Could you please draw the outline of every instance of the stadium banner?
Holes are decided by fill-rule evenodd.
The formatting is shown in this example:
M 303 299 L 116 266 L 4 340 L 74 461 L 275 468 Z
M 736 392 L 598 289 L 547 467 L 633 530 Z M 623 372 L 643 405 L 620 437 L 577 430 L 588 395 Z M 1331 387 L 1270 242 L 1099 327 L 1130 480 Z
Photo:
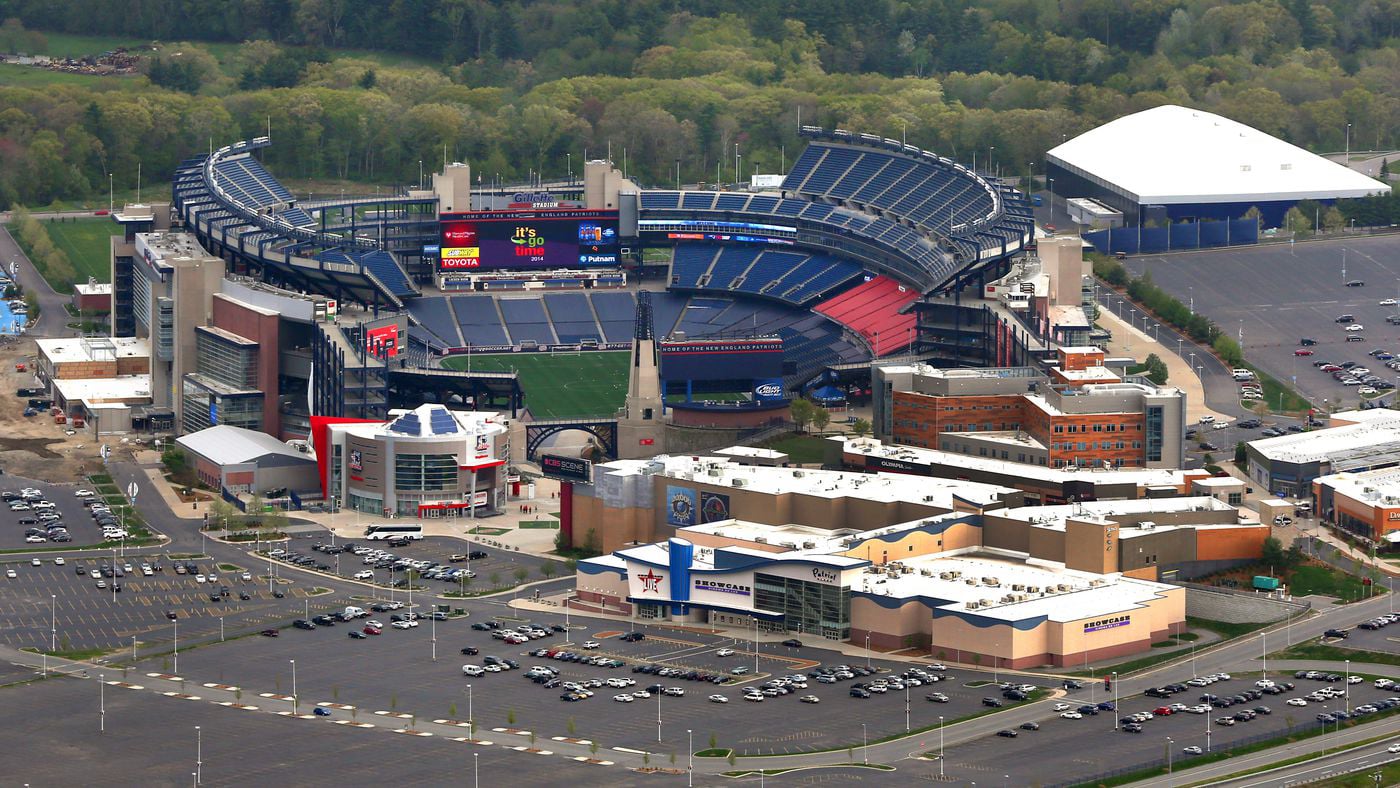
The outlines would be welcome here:
M 587 268 L 619 265 L 618 211 L 569 208 L 540 208 L 515 210 L 448 213 L 440 215 L 440 270 L 499 270 Z
M 573 457 L 548 454 L 542 454 L 540 458 L 540 467 L 545 476 L 556 480 L 589 484 L 592 482 L 592 465 L 589 460 Z
M 780 400 L 786 398 L 782 378 L 770 378 L 755 381 L 753 391 L 755 398 L 760 401 L 765 402 Z
M 615 351 L 631 349 L 631 342 L 614 342 L 585 345 L 579 344 L 558 344 L 529 346 L 513 345 L 481 345 L 453 347 L 445 348 L 440 355 L 444 356 L 465 355 L 470 353 L 485 354 L 518 353 Z
M 661 377 L 666 380 L 677 381 L 686 380 L 703 381 L 769 379 L 782 378 L 783 340 L 779 337 L 761 337 L 748 339 L 706 339 L 664 340 L 658 343 Z

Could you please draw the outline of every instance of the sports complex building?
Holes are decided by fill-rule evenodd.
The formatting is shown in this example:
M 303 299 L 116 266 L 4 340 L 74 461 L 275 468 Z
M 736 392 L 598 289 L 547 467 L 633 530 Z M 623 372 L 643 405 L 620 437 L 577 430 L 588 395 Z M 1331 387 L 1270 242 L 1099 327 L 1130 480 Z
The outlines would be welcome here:
M 906 475 L 745 466 L 723 458 L 662 456 L 649 461 L 618 461 L 593 467 L 593 484 L 573 484 L 570 529 L 608 554 L 578 563 L 575 608 L 648 618 L 757 627 L 767 631 L 799 633 L 892 649 L 914 645 L 944 658 L 1024 667 L 1073 664 L 1143 651 L 1184 622 L 1185 589 L 1159 581 L 1195 577 L 1256 559 L 1269 530 L 1224 502 L 1201 496 L 1025 507 L 1022 493 L 1011 487 L 969 481 L 925 479 Z

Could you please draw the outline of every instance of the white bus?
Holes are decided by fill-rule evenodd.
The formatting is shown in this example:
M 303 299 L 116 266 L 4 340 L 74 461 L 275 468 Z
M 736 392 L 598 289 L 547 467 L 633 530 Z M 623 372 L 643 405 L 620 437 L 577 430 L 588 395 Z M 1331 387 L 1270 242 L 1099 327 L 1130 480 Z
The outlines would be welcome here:
M 369 540 L 383 540 L 401 538 L 405 539 L 418 540 L 423 539 L 423 526 L 419 524 L 406 525 L 392 524 L 380 524 L 367 527 L 365 531 L 365 538 Z

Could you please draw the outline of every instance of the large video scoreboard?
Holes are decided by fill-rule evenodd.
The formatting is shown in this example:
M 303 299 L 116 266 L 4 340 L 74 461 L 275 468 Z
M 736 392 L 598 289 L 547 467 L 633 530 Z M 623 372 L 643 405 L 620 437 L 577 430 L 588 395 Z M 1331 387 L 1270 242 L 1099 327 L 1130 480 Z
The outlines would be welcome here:
M 619 265 L 618 211 L 577 209 L 537 209 L 440 214 L 439 271 L 477 271 L 511 269 L 569 269 Z

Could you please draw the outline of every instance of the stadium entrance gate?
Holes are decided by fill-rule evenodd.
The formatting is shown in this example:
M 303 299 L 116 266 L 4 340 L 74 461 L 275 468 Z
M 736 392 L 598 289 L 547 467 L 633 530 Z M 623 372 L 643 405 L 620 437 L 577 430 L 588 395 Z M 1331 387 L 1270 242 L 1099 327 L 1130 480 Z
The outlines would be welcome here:
M 536 461 L 538 450 L 549 437 L 568 431 L 577 430 L 589 433 L 599 440 L 608 459 L 617 459 L 617 420 L 585 420 L 564 419 L 532 422 L 525 424 L 527 460 Z

